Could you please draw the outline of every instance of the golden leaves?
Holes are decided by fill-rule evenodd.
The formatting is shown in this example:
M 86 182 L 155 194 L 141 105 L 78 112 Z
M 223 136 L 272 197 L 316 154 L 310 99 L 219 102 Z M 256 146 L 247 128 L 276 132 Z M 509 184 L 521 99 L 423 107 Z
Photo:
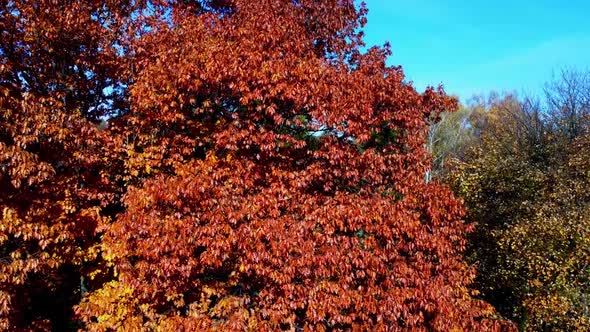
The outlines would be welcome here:
M 92 325 L 89 326 L 90 330 L 102 330 L 106 329 L 127 330 L 129 331 L 142 329 L 142 316 L 136 316 L 139 312 L 135 312 L 134 305 L 137 301 L 133 297 L 133 290 L 123 286 L 119 283 L 114 281 L 105 284 L 102 288 L 98 290 L 86 298 L 80 305 L 78 310 L 82 311 L 88 308 L 92 308 L 97 311 L 102 312 L 96 318 L 98 328 Z M 147 307 L 141 307 L 141 312 L 149 313 L 151 309 Z
M 585 284 L 590 272 L 587 268 L 588 256 L 588 222 L 587 191 L 580 188 L 589 186 L 585 174 L 588 168 L 587 149 L 582 142 L 587 141 L 589 137 L 582 137 L 576 142 L 563 143 L 549 129 L 540 136 L 541 143 L 529 141 L 533 124 L 518 112 L 524 112 L 511 96 L 496 103 L 485 119 L 486 125 L 481 142 L 457 167 L 450 177 L 469 208 L 470 219 L 479 223 L 473 238 L 474 255 L 480 267 L 480 286 L 485 296 L 499 302 L 504 309 L 504 314 L 512 317 L 528 330 L 548 328 L 558 330 L 584 330 L 588 328 L 583 321 L 587 307 L 583 300 L 586 295 Z M 501 294 L 510 293 L 510 298 L 499 297 L 496 292 Z

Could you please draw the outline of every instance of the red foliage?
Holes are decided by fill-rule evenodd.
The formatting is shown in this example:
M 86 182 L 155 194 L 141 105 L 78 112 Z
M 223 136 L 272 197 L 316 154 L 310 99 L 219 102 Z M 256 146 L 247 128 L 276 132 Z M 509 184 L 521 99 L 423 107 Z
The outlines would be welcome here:
M 431 88 L 421 95 L 405 82 L 401 68 L 385 66 L 388 47 L 359 52 L 365 8 L 356 9 L 351 1 L 228 0 L 224 1 L 162 1 L 132 8 L 121 0 L 103 3 L 110 18 L 96 23 L 91 15 L 73 15 L 74 11 L 93 13 L 75 5 L 56 8 L 42 1 L 37 5 L 55 16 L 30 16 L 47 24 L 52 19 L 69 34 L 42 43 L 48 48 L 70 39 L 82 54 L 59 54 L 48 60 L 29 60 L 43 74 L 61 60 L 73 61 L 67 68 L 75 68 L 88 59 L 90 76 L 70 74 L 54 79 L 59 83 L 71 81 L 73 106 L 69 101 L 46 109 L 41 99 L 32 99 L 32 107 L 18 105 L 29 89 L 43 99 L 43 90 L 30 88 L 14 75 L 22 70 L 8 61 L 24 62 L 30 51 L 4 62 L 3 83 L 13 84 L 16 95 L 2 99 L 0 182 L 13 186 L 0 194 L 3 211 L 2 254 L 39 246 L 42 256 L 60 260 L 30 269 L 2 267 L 2 297 L 11 299 L 15 275 L 21 275 L 17 285 L 29 285 L 32 274 L 62 276 L 61 265 L 74 266 L 72 275 L 94 280 L 76 311 L 87 329 L 286 330 L 472 330 L 499 329 L 500 324 L 484 317 L 493 313 L 488 305 L 472 298 L 468 288 L 473 272 L 461 259 L 467 225 L 462 222 L 463 208 L 446 188 L 423 181 L 430 159 L 424 148 L 426 120 L 432 113 L 455 108 L 456 101 Z M 15 150 L 28 148 L 22 143 L 28 116 L 34 128 L 58 128 L 50 135 L 39 129 L 30 133 L 34 140 L 55 144 L 62 149 L 43 156 L 44 148 L 24 152 L 28 161 L 19 169 Z M 91 125 L 95 109 L 106 105 L 115 112 L 108 130 L 100 131 Z M 83 99 L 84 91 L 93 94 L 116 81 L 122 83 L 112 101 Z M 3 299 L 5 326 L 27 326 L 28 322 L 11 318 L 10 312 L 26 310 Z M 15 197 L 21 178 L 34 185 L 36 177 L 43 179 L 34 190 Z M 13 207 L 20 199 L 38 199 L 37 207 L 26 206 L 14 217 Z M 2 21 L 5 27 L 16 13 L 3 8 Z M 30 225 L 30 236 L 16 228 L 16 221 Z M 74 210 L 50 208 L 73 200 Z M 122 212 L 110 223 L 99 216 L 114 214 L 119 208 Z M 47 96 L 58 100 L 64 94 L 58 89 Z M 58 228 L 40 233 L 43 222 Z M 117 206 L 117 195 L 125 190 L 122 206 Z M 52 86 L 53 81 L 40 81 L 40 87 Z M 65 162 L 67 171 L 57 169 Z
M 107 217 L 109 204 L 116 203 L 116 193 L 122 191 L 111 181 L 113 177 L 106 157 L 111 138 L 92 124 L 100 117 L 121 104 L 116 93 L 108 95 L 102 90 L 117 83 L 112 80 L 118 69 L 114 35 L 127 13 L 125 1 L 111 1 L 102 4 L 89 1 L 2 1 L 0 7 L 0 317 L 0 330 L 32 329 L 37 330 L 65 327 L 73 317 L 72 306 L 80 301 L 80 278 L 85 276 L 87 265 L 97 259 L 98 252 L 96 228 Z

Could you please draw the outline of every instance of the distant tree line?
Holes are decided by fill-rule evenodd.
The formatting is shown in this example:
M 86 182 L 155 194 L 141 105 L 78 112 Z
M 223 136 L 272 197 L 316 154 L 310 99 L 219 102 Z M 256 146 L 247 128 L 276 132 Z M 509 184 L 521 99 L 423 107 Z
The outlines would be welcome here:
M 456 112 L 442 114 L 440 120 L 431 125 L 428 144 L 433 156 L 433 176 L 449 184 L 464 201 L 468 210 L 467 219 L 477 226 L 469 238 L 468 258 L 478 269 L 475 285 L 483 298 L 493 304 L 501 314 L 511 319 L 524 331 L 590 331 L 590 72 L 564 68 L 545 85 L 544 96 L 536 97 L 493 93 L 487 98 L 475 98 Z

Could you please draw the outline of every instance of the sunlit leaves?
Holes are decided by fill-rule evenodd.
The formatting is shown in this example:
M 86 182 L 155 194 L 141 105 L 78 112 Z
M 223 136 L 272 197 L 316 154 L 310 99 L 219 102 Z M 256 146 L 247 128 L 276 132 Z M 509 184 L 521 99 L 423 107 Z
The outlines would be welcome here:
M 471 258 L 478 264 L 479 272 L 477 283 L 484 296 L 504 314 L 512 318 L 524 330 L 586 331 L 590 326 L 587 318 L 588 306 L 589 255 L 588 248 L 589 211 L 588 189 L 588 135 L 582 135 L 572 140 L 557 127 L 553 128 L 534 113 L 526 110 L 527 104 L 511 97 L 494 101 L 489 111 L 482 113 L 483 126 L 480 143 L 473 144 L 469 153 L 451 171 L 448 177 L 455 185 L 457 192 L 465 199 L 470 219 L 477 222 L 478 226 L 471 239 Z
M 137 185 L 125 194 L 125 211 L 106 229 L 102 239 L 104 256 L 114 267 L 118 289 L 133 289 L 133 300 L 121 318 L 118 309 L 105 304 L 102 295 L 113 287 L 107 283 L 78 308 L 80 316 L 90 329 L 117 328 L 122 321 L 144 321 L 143 328 L 222 330 L 333 329 L 382 329 L 393 326 L 403 329 L 480 329 L 500 327 L 495 321 L 481 318 L 493 312 L 484 303 L 472 300 L 467 286 L 473 273 L 460 259 L 467 227 L 461 220 L 463 209 L 446 188 L 422 183 L 429 162 L 423 146 L 429 114 L 455 108 L 457 102 L 432 88 L 419 95 L 404 79 L 401 69 L 384 66 L 389 49 L 374 48 L 362 56 L 358 51 L 353 28 L 361 24 L 363 8 L 357 13 L 349 2 L 333 2 L 231 1 L 231 11 L 222 14 L 212 11 L 190 16 L 184 7 L 173 7 L 172 23 L 135 41 L 137 71 L 130 89 L 132 110 L 113 130 L 125 133 L 127 179 Z
M 360 48 L 366 10 L 350 1 L 221 1 L 110 1 L 98 6 L 93 2 L 11 2 L 2 10 L 3 26 L 10 26 L 16 40 L 1 44 L 3 55 L 15 52 L 3 62 L 0 137 L 0 182 L 8 189 L 0 193 L 1 235 L 0 313 L 5 329 L 60 329 L 77 319 L 82 330 L 388 330 L 495 330 L 507 325 L 493 318 L 493 309 L 473 297 L 469 287 L 474 272 L 462 260 L 466 234 L 471 227 L 463 222 L 463 205 L 443 186 L 422 181 L 430 160 L 424 147 L 428 119 L 456 107 L 456 99 L 447 97 L 442 89 L 429 88 L 422 94 L 406 83 L 402 68 L 385 66 L 390 46 L 374 47 L 362 54 Z M 107 112 L 111 116 L 101 127 L 92 124 Z M 60 306 L 41 296 L 57 296 Z

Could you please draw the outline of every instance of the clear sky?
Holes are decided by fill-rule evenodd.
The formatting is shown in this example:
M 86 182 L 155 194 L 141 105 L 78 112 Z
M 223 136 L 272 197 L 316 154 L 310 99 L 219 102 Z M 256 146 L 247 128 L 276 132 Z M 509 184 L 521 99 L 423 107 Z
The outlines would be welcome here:
M 381 45 L 387 40 L 391 43 L 393 54 L 388 61 L 389 65 L 402 65 L 407 76 L 419 90 L 423 90 L 425 86 L 443 84 L 448 93 L 457 95 L 464 101 L 474 94 L 487 93 L 492 90 L 525 92 L 536 94 L 540 93 L 544 82 L 550 79 L 553 71 L 565 66 L 590 70 L 590 0 L 496 0 L 492 1 L 476 0 L 365 0 L 369 10 L 365 40 L 368 46 Z

